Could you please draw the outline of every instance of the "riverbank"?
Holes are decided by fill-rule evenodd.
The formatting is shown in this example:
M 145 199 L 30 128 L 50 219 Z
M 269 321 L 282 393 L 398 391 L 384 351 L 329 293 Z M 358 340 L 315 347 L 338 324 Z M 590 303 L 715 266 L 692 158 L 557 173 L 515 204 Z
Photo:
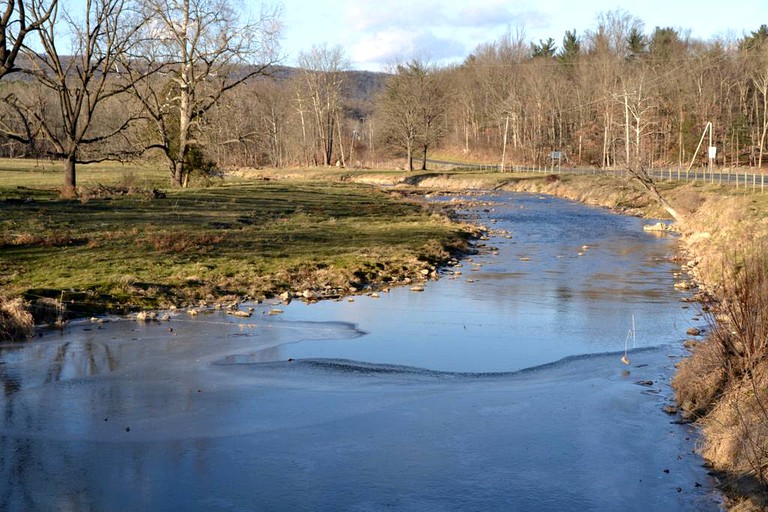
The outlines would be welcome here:
M 147 189 L 104 185 L 83 192 L 78 200 L 63 199 L 35 173 L 33 183 L 27 187 L 0 188 L 0 286 L 0 337 L 15 339 L 30 332 L 34 323 L 56 323 L 74 317 L 176 307 L 225 306 L 245 300 L 258 300 L 279 295 L 286 301 L 294 297 L 310 301 L 378 290 L 391 286 L 414 284 L 435 278 L 437 269 L 468 249 L 468 241 L 480 233 L 475 227 L 450 220 L 448 211 L 365 185 L 304 180 L 226 180 L 211 187 L 146 194 Z

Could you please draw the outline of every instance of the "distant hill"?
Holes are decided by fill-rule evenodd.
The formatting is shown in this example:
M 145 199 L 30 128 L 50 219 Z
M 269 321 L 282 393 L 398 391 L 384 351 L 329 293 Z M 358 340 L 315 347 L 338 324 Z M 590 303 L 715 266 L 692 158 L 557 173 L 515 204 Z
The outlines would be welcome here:
M 390 75 L 386 73 L 366 71 L 349 70 L 341 72 L 344 77 L 343 84 L 347 114 L 351 117 L 363 118 L 372 113 L 376 96 L 383 90 Z M 269 74 L 277 80 L 289 80 L 301 72 L 300 68 L 284 66 L 275 66 Z
M 349 99 L 361 101 L 370 101 L 383 89 L 390 74 L 378 72 L 350 70 L 341 72 L 344 76 L 345 92 Z M 288 79 L 292 78 L 302 70 L 299 68 L 284 66 L 275 66 L 270 74 L 277 79 Z

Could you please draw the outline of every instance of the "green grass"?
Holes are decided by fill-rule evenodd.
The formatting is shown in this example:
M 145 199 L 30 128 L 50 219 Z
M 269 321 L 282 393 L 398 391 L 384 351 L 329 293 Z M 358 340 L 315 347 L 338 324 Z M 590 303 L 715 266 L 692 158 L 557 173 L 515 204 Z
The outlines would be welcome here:
M 64 166 L 62 162 L 43 159 L 0 159 L 0 198 L 21 196 L 28 197 L 31 193 L 42 194 L 54 192 L 64 184 Z M 95 187 L 101 184 L 107 185 L 128 184 L 144 188 L 165 187 L 168 183 L 168 171 L 157 163 L 128 163 L 106 162 L 98 164 L 77 165 L 77 182 L 80 187 Z
M 315 289 L 320 294 L 413 278 L 425 267 L 448 257 L 448 250 L 463 247 L 466 234 L 456 225 L 418 204 L 401 201 L 370 187 L 320 180 L 253 181 L 228 179 L 213 187 L 169 191 L 162 200 L 133 195 L 79 200 L 60 199 L 55 190 L 60 173 L 50 169 L 35 170 L 33 166 L 13 168 L 0 161 L 0 285 L 5 296 L 23 296 L 32 301 L 41 297 L 62 298 L 72 312 L 83 314 L 105 311 L 187 304 L 202 300 L 214 301 L 229 296 L 263 297 L 285 290 Z M 81 183 L 88 180 L 104 184 L 121 182 L 121 167 L 108 166 L 81 173 Z M 163 175 L 155 169 L 147 173 L 160 179 Z

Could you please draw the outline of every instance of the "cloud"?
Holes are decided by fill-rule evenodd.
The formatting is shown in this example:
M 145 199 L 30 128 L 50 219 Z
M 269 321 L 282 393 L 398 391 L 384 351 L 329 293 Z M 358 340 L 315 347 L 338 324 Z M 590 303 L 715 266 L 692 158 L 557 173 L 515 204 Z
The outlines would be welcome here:
M 416 31 L 400 29 L 385 31 L 380 31 L 358 41 L 352 50 L 352 60 L 360 66 L 370 69 L 375 68 L 383 69 L 399 61 L 407 60 L 416 57 L 435 63 L 448 62 L 463 58 L 467 52 L 466 45 L 457 39 L 439 36 L 428 30 Z
M 442 23 L 442 14 L 444 10 L 436 0 L 428 0 L 417 2 L 406 0 L 392 0 L 385 2 L 371 0 L 351 3 L 344 10 L 345 23 L 353 30 L 358 31 L 373 30 L 371 31 L 402 29 L 417 27 L 427 23 L 431 25 Z

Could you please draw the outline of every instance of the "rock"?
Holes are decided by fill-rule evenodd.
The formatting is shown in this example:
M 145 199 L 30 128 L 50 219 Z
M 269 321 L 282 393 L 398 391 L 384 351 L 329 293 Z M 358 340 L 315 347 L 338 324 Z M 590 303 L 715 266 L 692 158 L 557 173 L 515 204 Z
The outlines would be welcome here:
M 142 311 L 137 314 L 136 319 L 138 321 L 147 322 L 151 321 L 156 320 L 157 316 L 157 312 L 146 311 Z
M 638 385 L 649 387 L 653 385 L 653 381 L 649 380 L 642 380 L 644 381 L 639 381 L 635 383 Z
M 280 299 L 285 302 L 289 302 L 292 298 L 292 296 L 291 292 L 287 291 L 284 292 L 279 295 L 279 297 Z
M 671 231 L 668 225 L 662 222 L 658 222 L 658 223 L 650 225 L 644 225 L 643 230 L 647 232 L 662 232 Z
M 701 330 L 695 327 L 691 327 L 687 329 L 686 333 L 690 336 L 700 336 L 701 334 Z
M 236 310 L 232 311 L 228 311 L 228 314 L 232 316 L 244 318 L 247 318 L 251 316 L 251 313 L 247 311 L 239 310 Z
M 197 316 L 199 313 L 200 312 L 196 309 L 190 309 L 186 312 L 191 316 Z
M 306 299 L 310 299 L 314 298 L 315 295 L 314 294 L 311 290 L 307 289 L 302 292 L 302 296 Z
M 677 406 L 671 405 L 664 405 L 666 406 L 662 407 L 662 411 L 666 413 L 666 414 L 673 415 L 677 414 L 678 410 Z
M 684 341 L 683 346 L 688 349 L 691 350 L 695 348 L 699 345 L 698 341 L 694 339 L 689 339 Z
M 277 315 L 284 313 L 284 311 L 278 308 L 272 308 L 268 313 L 268 315 L 272 316 Z
M 379 298 L 379 294 L 375 292 L 374 292 L 370 294 L 370 297 L 375 298 Z
M 422 286 L 417 285 L 410 288 L 410 291 L 417 292 L 421 292 L 425 291 L 425 288 Z
M 430 270 L 426 268 L 425 269 L 421 269 L 421 271 L 420 271 L 422 275 L 426 276 L 430 274 Z

